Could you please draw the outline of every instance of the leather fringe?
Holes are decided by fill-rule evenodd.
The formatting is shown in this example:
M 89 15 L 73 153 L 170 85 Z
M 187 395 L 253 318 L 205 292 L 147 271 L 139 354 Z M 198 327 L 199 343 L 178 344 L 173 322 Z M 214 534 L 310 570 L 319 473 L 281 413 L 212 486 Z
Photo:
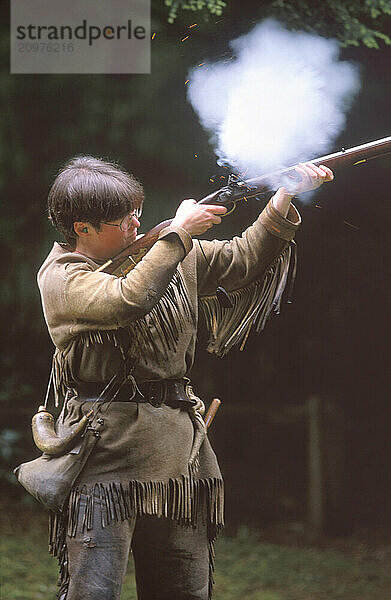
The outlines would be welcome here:
M 158 481 L 141 482 L 137 481 L 131 481 L 125 486 L 120 483 L 113 482 L 105 484 L 97 483 L 90 489 L 86 485 L 74 488 L 70 495 L 68 506 L 68 517 L 67 534 L 72 537 L 76 535 L 78 524 L 82 518 L 82 530 L 87 531 L 91 529 L 94 521 L 94 511 L 99 509 L 102 527 L 106 527 L 115 521 L 124 520 L 139 515 L 151 515 L 172 519 L 182 525 L 196 526 L 200 507 L 202 517 L 206 522 L 218 526 L 223 525 L 223 481 L 217 478 L 196 480 L 192 477 L 183 476 L 176 479 L 171 479 L 166 482 Z M 80 508 L 81 496 L 86 503 L 84 509 Z
M 215 550 L 214 546 L 215 542 L 215 539 L 210 539 L 208 543 L 209 549 L 209 579 L 208 600 L 212 598 L 213 587 L 215 583 L 214 577 L 215 563 Z
M 81 333 L 73 343 L 81 343 L 87 347 L 97 344 L 109 343 L 115 347 L 120 349 L 124 360 L 124 378 L 131 375 L 140 358 L 143 357 L 144 361 L 148 362 L 147 355 L 152 353 L 156 362 L 163 363 L 167 360 L 170 351 L 175 350 L 180 334 L 192 316 L 190 299 L 182 276 L 178 270 L 174 275 L 166 291 L 159 301 L 147 315 L 129 325 L 125 330 L 132 342 L 129 348 L 125 351 L 121 339 L 124 329 L 119 332 L 115 330 L 91 331 Z M 55 393 L 55 405 L 59 406 L 59 398 L 64 398 L 68 388 L 72 388 L 72 374 L 67 359 L 69 348 L 63 352 L 57 348 L 52 361 L 52 370 Z
M 65 600 L 67 593 L 69 584 L 68 553 L 66 543 L 66 516 L 61 513 L 55 513 L 51 511 L 49 513 L 49 553 L 58 559 L 59 568 L 58 591 L 56 597 L 59 600 Z
M 200 304 L 210 335 L 207 351 L 221 357 L 225 356 L 234 345 L 240 345 L 240 350 L 243 350 L 251 329 L 255 328 L 257 334 L 263 330 L 272 312 L 279 314 L 282 296 L 290 276 L 290 289 L 292 288 L 296 267 L 296 245 L 292 242 L 269 268 L 262 280 L 258 280 L 243 288 L 228 293 L 233 305 L 230 309 L 223 308 L 219 302 L 216 295 L 201 297 Z
M 130 481 L 127 486 L 114 482 L 105 484 L 97 483 L 90 488 L 85 485 L 73 489 L 70 495 L 66 514 L 49 513 L 49 553 L 58 558 L 60 570 L 58 600 L 65 599 L 69 583 L 68 558 L 66 542 L 66 536 L 74 537 L 80 524 L 83 531 L 92 530 L 95 510 L 100 510 L 101 524 L 103 528 L 114 522 L 142 515 L 153 515 L 172 519 L 184 526 L 196 526 L 199 518 L 207 524 L 209 551 L 209 599 L 212 594 L 214 565 L 214 543 L 224 524 L 224 481 L 216 478 L 194 480 L 192 477 L 181 477 L 167 482 L 153 481 L 146 482 Z M 80 507 L 82 495 L 85 500 L 85 508 Z
M 146 349 L 153 353 L 154 359 L 160 363 L 165 362 L 169 355 L 169 352 L 175 350 L 181 333 L 187 325 L 188 321 L 192 319 L 192 314 L 189 296 L 182 276 L 178 270 L 174 275 L 166 291 L 159 301 L 149 313 L 131 325 L 137 337 L 140 341 L 140 349 L 144 359 L 147 363 L 147 358 L 143 350 Z M 158 337 L 159 345 L 157 346 L 154 338 Z

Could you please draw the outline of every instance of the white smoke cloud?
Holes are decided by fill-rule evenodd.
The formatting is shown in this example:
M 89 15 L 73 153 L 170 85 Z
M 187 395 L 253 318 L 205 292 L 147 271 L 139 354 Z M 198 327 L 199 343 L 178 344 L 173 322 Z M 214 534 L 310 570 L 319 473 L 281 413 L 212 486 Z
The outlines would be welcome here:
M 274 20 L 265 20 L 249 33 L 229 43 L 235 57 L 231 60 L 214 63 L 205 63 L 203 67 L 194 68 L 189 74 L 188 97 L 204 128 L 212 133 L 211 139 L 219 162 L 229 163 L 236 172 L 249 177 L 258 175 L 322 155 L 332 150 L 334 141 L 345 125 L 345 115 L 360 85 L 357 66 L 339 60 L 338 42 L 303 32 L 289 32 Z

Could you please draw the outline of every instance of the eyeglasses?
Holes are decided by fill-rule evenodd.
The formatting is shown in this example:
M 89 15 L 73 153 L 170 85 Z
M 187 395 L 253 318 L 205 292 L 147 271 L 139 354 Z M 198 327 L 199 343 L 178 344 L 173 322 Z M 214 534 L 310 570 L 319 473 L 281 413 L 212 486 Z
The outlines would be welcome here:
M 119 227 L 122 232 L 127 232 L 131 227 L 133 218 L 139 219 L 141 215 L 141 209 L 135 209 L 130 213 L 123 218 L 119 224 L 117 223 L 103 222 L 104 224 Z

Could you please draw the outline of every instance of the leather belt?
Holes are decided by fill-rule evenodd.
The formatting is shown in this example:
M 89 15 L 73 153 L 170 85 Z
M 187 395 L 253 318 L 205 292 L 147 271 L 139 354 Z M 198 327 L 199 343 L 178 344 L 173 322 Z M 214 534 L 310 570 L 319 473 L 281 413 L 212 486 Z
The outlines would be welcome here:
M 190 380 L 182 378 L 183 379 L 169 379 L 137 383 L 137 389 L 133 382 L 128 382 L 122 385 L 113 400 L 113 390 L 105 396 L 101 394 L 104 384 L 90 383 L 83 383 L 78 385 L 76 389 L 79 401 L 96 401 L 99 397 L 99 401 L 104 401 L 149 403 L 155 407 L 159 407 L 163 404 L 176 408 L 187 403 L 188 404 L 194 405 L 195 401 L 190 399 L 186 393 L 186 386 Z

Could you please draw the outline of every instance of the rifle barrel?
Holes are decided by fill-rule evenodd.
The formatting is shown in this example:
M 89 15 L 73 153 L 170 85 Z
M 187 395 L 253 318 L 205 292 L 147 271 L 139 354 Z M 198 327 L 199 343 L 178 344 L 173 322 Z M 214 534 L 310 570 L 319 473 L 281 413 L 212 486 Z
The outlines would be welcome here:
M 272 192 L 282 185 L 281 179 L 294 173 L 295 165 L 280 170 L 231 185 L 227 185 L 220 189 L 215 191 L 198 201 L 199 204 L 213 204 L 230 206 L 232 202 L 235 203 L 240 200 L 255 197 L 264 192 Z M 316 165 L 324 165 L 334 170 L 362 163 L 391 153 L 391 136 L 387 137 L 317 158 L 311 161 Z M 171 223 L 172 218 L 157 225 L 142 237 L 133 242 L 126 248 L 96 270 L 119 275 L 126 275 L 143 257 L 157 240 L 162 229 Z
M 293 175 L 295 166 L 283 168 L 273 172 L 237 183 L 234 188 L 230 188 L 228 185 L 216 191 L 199 201 L 199 203 L 204 204 L 212 203 L 219 204 L 226 204 L 253 197 L 266 192 L 272 192 L 282 185 L 281 181 L 283 177 Z M 349 166 L 353 166 L 391 153 L 391 135 L 384 138 L 370 142 L 311 160 L 316 165 L 324 165 L 335 171 Z
M 332 165 L 334 166 L 329 168 L 338 168 L 340 162 L 341 167 L 358 164 L 391 153 L 391 136 L 390 136 L 347 149 L 343 149 L 339 152 L 323 156 L 312 161 L 310 161 L 317 165 L 324 164 L 327 166 Z

